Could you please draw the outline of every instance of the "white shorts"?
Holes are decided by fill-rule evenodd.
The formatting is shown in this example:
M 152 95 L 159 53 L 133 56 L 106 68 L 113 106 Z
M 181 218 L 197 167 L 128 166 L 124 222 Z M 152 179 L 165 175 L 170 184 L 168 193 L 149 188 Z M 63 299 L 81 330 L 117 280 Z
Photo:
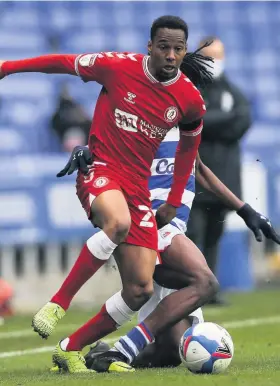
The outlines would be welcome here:
M 177 235 L 185 235 L 184 232 L 175 226 L 171 224 L 169 224 L 158 230 L 158 251 L 161 252 L 162 252 L 167 249 L 167 247 L 171 245 L 172 241 L 173 238 Z
M 156 265 L 161 264 L 161 260 L 160 253 L 165 251 L 171 244 L 173 239 L 176 235 L 184 235 L 183 231 L 179 229 L 175 226 L 171 224 L 169 224 L 158 230 L 158 256 L 156 261 Z
M 138 314 L 138 322 L 140 323 L 155 309 L 162 299 L 163 299 L 170 294 L 176 291 L 177 290 L 172 289 L 168 289 L 161 286 L 154 282 L 154 292 L 152 296 L 147 303 L 145 303 L 139 311 Z M 192 317 L 192 324 L 196 324 L 204 322 L 203 313 L 201 308 L 199 308 L 188 316 Z

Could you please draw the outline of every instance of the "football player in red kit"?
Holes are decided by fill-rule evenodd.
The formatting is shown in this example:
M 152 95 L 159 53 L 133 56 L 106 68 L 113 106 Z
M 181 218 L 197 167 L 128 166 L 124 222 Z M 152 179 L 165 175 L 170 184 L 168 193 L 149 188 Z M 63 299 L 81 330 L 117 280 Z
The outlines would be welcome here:
M 88 239 L 70 273 L 60 289 L 53 297 L 34 317 L 32 323 L 35 330 L 46 339 L 52 332 L 56 324 L 64 315 L 72 299 L 81 287 L 106 261 L 114 253 L 123 283 L 123 291 L 109 299 L 98 314 L 78 330 L 57 345 L 54 355 L 54 362 L 72 372 L 87 371 L 80 350 L 88 344 L 108 334 L 127 321 L 149 298 L 153 291 L 153 275 L 157 254 L 157 228 L 150 205 L 148 185 L 151 164 L 158 146 L 170 129 L 178 124 L 180 131 L 180 139 L 177 149 L 174 168 L 174 179 L 167 201 L 157 211 L 158 223 L 163 226 L 169 223 L 176 214 L 176 208 L 180 206 L 183 192 L 190 175 L 200 141 L 205 107 L 202 97 L 194 85 L 179 69 L 185 57 L 188 29 L 186 23 L 178 17 L 164 16 L 154 22 L 151 29 L 151 39 L 148 44 L 149 55 L 112 52 L 76 55 L 48 55 L 30 59 L 0 62 L 0 78 L 22 72 L 60 73 L 80 76 L 83 81 L 96 81 L 103 86 L 97 102 L 88 142 L 94 161 L 94 167 L 90 175 L 86 177 L 79 173 L 77 179 L 77 194 L 91 222 L 102 230 Z M 210 299 L 217 289 L 217 280 L 209 269 L 201 279 L 183 290 L 184 302 L 178 301 L 178 315 L 174 315 L 175 320 L 183 313 L 187 315 Z M 148 339 L 153 339 L 154 328 L 157 324 L 154 319 L 152 326 L 142 323 L 138 330 Z M 118 367 L 118 357 L 109 365 L 108 370 L 128 371 L 132 368 L 124 363 Z M 164 318 L 160 317 L 159 323 L 163 329 Z

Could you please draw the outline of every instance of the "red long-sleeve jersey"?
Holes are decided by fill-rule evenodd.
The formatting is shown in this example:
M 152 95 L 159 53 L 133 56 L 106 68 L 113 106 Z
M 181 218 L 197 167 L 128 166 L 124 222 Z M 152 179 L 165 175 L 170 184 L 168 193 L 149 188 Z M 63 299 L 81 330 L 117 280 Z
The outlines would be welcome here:
M 105 52 L 101 53 L 76 55 L 48 55 L 31 59 L 4 62 L 1 69 L 5 75 L 22 72 L 62 73 L 76 75 L 86 82 L 93 81 L 100 83 L 103 87 L 97 102 L 89 136 L 89 147 L 94 156 L 95 160 L 106 164 L 111 169 L 127 177 L 128 181 L 147 185 L 150 174 L 150 168 L 158 146 L 168 131 L 180 122 L 188 123 L 197 122 L 197 127 L 182 132 L 176 154 L 174 172 L 174 181 L 167 202 L 175 206 L 180 206 L 183 191 L 190 174 L 200 141 L 200 134 L 202 127 L 202 118 L 206 109 L 202 98 L 199 92 L 188 78 L 179 71 L 176 77 L 166 82 L 158 82 L 149 71 L 148 66 L 149 56 L 140 54 Z

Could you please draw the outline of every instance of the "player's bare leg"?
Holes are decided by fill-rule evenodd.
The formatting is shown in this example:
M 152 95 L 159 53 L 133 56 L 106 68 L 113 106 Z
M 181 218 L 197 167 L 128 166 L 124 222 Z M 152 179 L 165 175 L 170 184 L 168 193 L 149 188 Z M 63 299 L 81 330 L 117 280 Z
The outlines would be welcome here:
M 133 366 L 137 368 L 150 367 L 177 367 L 181 362 L 178 349 L 182 335 L 194 322 L 197 323 L 203 321 L 203 318 L 201 310 L 197 310 L 194 315 L 191 315 L 166 330 L 155 337 L 155 342 L 145 347 L 145 348 L 135 359 L 132 363 Z M 163 283 L 166 288 L 172 288 L 177 289 L 184 288 L 189 281 L 191 281 L 185 274 L 166 266 L 163 260 L 163 264 L 155 266 L 154 279 L 156 283 L 162 286 Z M 142 316 L 140 311 L 139 317 L 144 319 L 146 313 L 155 308 L 156 304 L 154 302 L 150 305 L 148 303 L 144 306 Z M 161 296 L 167 296 L 162 294 L 162 290 L 157 293 Z M 173 237 L 172 244 L 175 239 Z
M 122 292 L 122 296 L 127 305 L 134 311 L 138 311 L 149 299 L 153 293 L 153 276 L 155 268 L 157 253 L 156 251 L 150 249 L 129 244 L 123 243 L 115 251 L 114 256 L 121 276 L 123 288 Z
M 217 280 L 207 265 L 205 258 L 200 251 L 190 239 L 180 235 L 174 237 L 171 245 L 162 253 L 162 257 L 166 266 L 168 266 L 186 276 L 186 287 L 171 294 L 162 300 L 157 308 L 146 318 L 145 323 L 154 336 L 159 334 L 181 320 L 206 303 L 212 298 L 218 289 L 218 284 Z
M 172 243 L 162 255 L 164 263 L 182 274 L 185 274 L 187 287 L 177 291 L 165 297 L 144 321 L 130 331 L 116 343 L 113 349 L 98 358 L 94 363 L 94 368 L 99 371 L 97 364 L 101 363 L 104 367 L 112 355 L 116 358 L 131 363 L 146 346 L 152 343 L 156 337 L 189 315 L 198 308 L 204 304 L 215 294 L 218 289 L 218 284 L 215 277 L 208 267 L 203 256 L 197 247 L 188 239 L 182 235 L 178 235 L 173 238 Z M 118 350 L 117 354 L 114 350 Z
M 64 315 L 69 306 L 71 301 L 75 295 L 88 279 L 90 279 L 97 271 L 109 258 L 116 248 L 126 237 L 129 231 L 131 222 L 129 210 L 125 199 L 121 191 L 117 190 L 109 190 L 102 193 L 94 199 L 90 208 L 90 220 L 96 225 L 103 229 L 88 239 L 81 252 L 76 262 L 59 290 L 52 298 L 34 317 L 32 321 L 32 325 L 35 331 L 44 338 L 47 338 L 53 331 L 57 323 Z
M 86 346 L 100 339 L 116 329 L 119 326 L 131 319 L 131 318 L 151 296 L 153 291 L 153 274 L 156 258 L 156 252 L 143 247 L 135 246 L 123 243 L 116 250 L 114 254 L 120 273 L 123 284 L 123 290 L 114 295 L 107 301 L 98 314 L 79 329 L 68 337 L 65 341 L 65 349 L 72 351 L 80 351 Z
M 83 348 L 112 332 L 131 318 L 134 313 L 146 302 L 153 292 L 153 280 L 152 278 L 156 260 L 156 251 L 145 248 L 124 243 L 117 248 L 115 253 L 115 257 L 119 267 L 120 273 L 124 287 L 122 291 L 112 296 L 101 309 L 99 313 L 67 338 L 63 340 L 57 345 L 56 349 L 60 354 L 63 352 L 62 360 L 65 362 L 65 356 L 69 355 L 69 357 L 75 353 L 80 353 Z M 129 372 L 134 370 L 131 366 L 121 361 L 117 361 L 112 354 L 111 363 L 106 362 L 106 368 L 99 367 L 98 371 L 119 372 Z M 61 367 L 59 360 L 57 360 L 57 355 L 53 355 L 53 360 L 55 364 Z

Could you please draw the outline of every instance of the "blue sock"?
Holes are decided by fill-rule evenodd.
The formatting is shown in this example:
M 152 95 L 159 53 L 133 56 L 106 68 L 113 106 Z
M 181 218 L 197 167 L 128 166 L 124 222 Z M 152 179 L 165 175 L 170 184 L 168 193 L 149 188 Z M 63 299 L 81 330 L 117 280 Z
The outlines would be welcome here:
M 139 352 L 143 350 L 146 346 L 154 341 L 154 337 L 147 327 L 143 321 L 142 323 L 130 330 L 127 335 L 120 338 L 120 339 L 114 346 L 117 350 L 127 357 L 130 363 L 132 362 L 139 353 Z

